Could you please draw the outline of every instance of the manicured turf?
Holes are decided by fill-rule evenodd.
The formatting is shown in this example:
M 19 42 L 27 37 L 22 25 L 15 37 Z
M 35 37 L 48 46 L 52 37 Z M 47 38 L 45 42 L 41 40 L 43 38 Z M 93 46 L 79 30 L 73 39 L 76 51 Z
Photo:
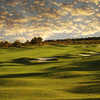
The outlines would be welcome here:
M 90 45 L 74 45 L 62 46 L 64 45 L 48 46 L 34 47 L 16 48 L 0 49 L 0 100 L 100 100 L 100 45 L 88 44 Z M 55 57 L 57 60 L 45 62 L 34 61 L 34 59 L 40 58 L 43 57 Z M 89 55 L 90 56 L 85 56 L 81 54 L 85 54 L 84 53 Z

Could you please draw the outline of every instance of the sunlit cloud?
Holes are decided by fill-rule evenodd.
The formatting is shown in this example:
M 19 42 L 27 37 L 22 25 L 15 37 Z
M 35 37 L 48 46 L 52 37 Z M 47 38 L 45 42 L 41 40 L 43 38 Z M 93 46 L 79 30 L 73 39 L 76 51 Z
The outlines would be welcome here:
M 98 0 L 1 0 L 0 3 L 0 38 L 11 41 L 17 40 L 24 41 L 28 39 L 29 40 L 36 36 L 41 36 L 44 40 L 47 39 L 56 39 L 61 37 L 62 38 L 70 38 L 82 36 L 91 36 L 91 34 L 95 34 L 96 32 L 100 32 L 100 1 Z

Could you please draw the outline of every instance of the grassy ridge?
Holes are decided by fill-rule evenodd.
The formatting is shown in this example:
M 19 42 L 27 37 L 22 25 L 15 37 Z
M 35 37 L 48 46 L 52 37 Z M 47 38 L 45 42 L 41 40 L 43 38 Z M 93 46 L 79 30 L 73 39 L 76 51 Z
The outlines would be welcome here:
M 0 99 L 3 100 L 54 100 L 99 100 L 100 98 L 100 53 L 99 55 L 100 49 L 100 45 L 94 45 L 90 44 L 92 45 L 72 45 L 64 46 L 60 45 L 52 46 L 29 47 L 25 48 L 16 48 L 0 49 Z M 44 62 L 33 61 L 32 59 L 39 58 L 41 57 L 55 57 L 59 60 L 56 61 Z M 89 54 L 91 56 L 85 56 L 79 55 L 85 53 Z M 92 52 L 94 53 L 92 55 L 91 51 Z

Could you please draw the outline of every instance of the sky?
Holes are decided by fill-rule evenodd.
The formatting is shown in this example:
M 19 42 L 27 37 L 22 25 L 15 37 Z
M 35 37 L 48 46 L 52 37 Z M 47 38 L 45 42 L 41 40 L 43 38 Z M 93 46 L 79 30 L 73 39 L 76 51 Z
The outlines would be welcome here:
M 55 39 L 74 38 L 86 37 L 95 36 L 100 36 L 100 0 L 0 0 L 0 40 L 4 40 L 11 41 L 20 40 L 21 42 L 25 42 L 26 40 L 30 40 L 34 37 L 36 37 L 41 36 L 44 40 L 51 39 Z

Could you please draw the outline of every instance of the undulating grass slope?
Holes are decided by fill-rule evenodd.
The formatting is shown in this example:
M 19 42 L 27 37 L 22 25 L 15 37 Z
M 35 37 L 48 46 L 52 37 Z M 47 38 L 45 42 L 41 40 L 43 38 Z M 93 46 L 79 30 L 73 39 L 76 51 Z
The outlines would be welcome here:
M 90 45 L 74 45 L 62 46 L 64 45 L 48 46 L 34 47 L 16 48 L 0 49 L 0 100 L 100 100 L 100 45 L 88 44 Z M 55 57 L 58 59 L 55 61 L 51 61 L 45 62 L 34 61 L 34 59 L 38 58 L 42 58 L 40 57 Z

